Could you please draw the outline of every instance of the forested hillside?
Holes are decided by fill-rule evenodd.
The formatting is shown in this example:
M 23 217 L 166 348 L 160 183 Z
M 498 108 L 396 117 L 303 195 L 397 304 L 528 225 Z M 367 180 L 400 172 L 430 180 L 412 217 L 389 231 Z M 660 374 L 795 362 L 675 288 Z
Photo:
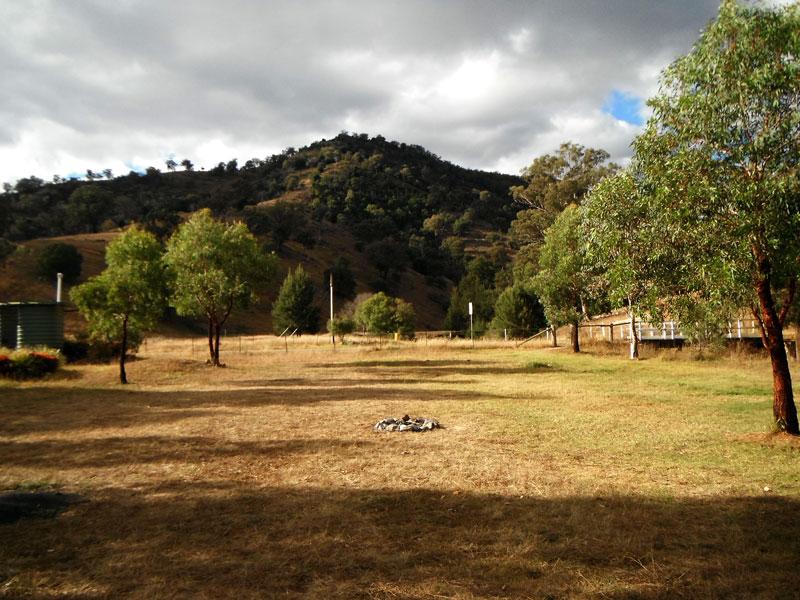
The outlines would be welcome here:
M 97 239 L 110 240 L 119 229 L 136 222 L 165 239 L 188 214 L 206 206 L 223 219 L 243 219 L 267 248 L 277 253 L 286 268 L 301 262 L 316 280 L 321 303 L 324 296 L 323 273 L 332 268 L 353 273 L 353 283 L 339 293 L 342 303 L 362 292 L 387 290 L 414 303 L 420 327 L 440 328 L 450 299 L 450 290 L 466 273 L 470 257 L 481 255 L 491 266 L 489 270 L 497 273 L 508 259 L 506 232 L 518 209 L 508 191 L 523 182 L 519 177 L 466 169 L 450 163 L 420 147 L 369 136 L 342 133 L 333 139 L 319 141 L 299 150 L 291 148 L 267 158 L 222 163 L 209 170 L 195 171 L 190 160 L 166 162 L 163 170 L 151 166 L 146 172 L 123 175 L 87 173 L 83 180 L 55 177 L 49 183 L 32 176 L 6 186 L 0 200 L 0 242 L 8 256 L 2 269 L 0 301 L 41 298 L 50 285 L 34 272 L 34 254 L 54 236 L 77 246 L 82 253 L 97 253 Z M 262 290 L 263 301 L 237 320 L 234 326 L 249 330 L 269 329 L 268 304 L 274 290 Z M 97 260 L 86 260 L 80 280 L 97 273 Z

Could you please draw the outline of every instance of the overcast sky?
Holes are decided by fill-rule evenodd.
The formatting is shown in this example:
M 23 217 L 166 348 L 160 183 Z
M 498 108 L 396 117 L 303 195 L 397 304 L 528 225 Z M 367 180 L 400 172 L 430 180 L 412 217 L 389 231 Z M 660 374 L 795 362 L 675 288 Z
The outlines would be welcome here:
M 0 182 L 34 174 L 45 179 L 111 168 L 118 175 L 153 165 L 163 169 L 165 159 L 189 158 L 205 168 L 233 158 L 265 157 L 288 146 L 299 147 L 345 130 L 421 145 L 448 160 L 469 167 L 517 173 L 535 157 L 555 149 L 564 140 L 607 149 L 618 161 L 630 156 L 629 144 L 647 113 L 641 103 L 657 89 L 659 71 L 689 49 L 703 27 L 716 15 L 718 0 L 620 0 L 481 2 L 432 0 L 307 2 L 217 1 L 64 1 L 4 0 L 0 5 L 0 78 Z

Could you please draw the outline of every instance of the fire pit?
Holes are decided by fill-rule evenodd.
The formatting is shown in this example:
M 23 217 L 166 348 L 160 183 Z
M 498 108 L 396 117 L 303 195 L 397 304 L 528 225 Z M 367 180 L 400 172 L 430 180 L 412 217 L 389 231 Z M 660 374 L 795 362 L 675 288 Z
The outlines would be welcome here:
M 401 432 L 406 431 L 418 432 L 431 430 L 442 427 L 437 420 L 428 418 L 421 417 L 413 418 L 406 414 L 402 418 L 398 419 L 390 417 L 382 420 L 375 424 L 374 431 L 379 431 L 392 432 L 397 431 Z

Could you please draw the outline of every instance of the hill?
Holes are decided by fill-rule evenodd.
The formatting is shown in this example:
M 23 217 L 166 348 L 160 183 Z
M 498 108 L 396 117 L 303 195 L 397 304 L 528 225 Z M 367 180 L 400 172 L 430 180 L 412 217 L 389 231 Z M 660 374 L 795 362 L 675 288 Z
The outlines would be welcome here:
M 384 290 L 414 303 L 420 328 L 441 328 L 452 286 L 460 279 L 470 256 L 490 254 L 499 266 L 507 252 L 505 233 L 517 210 L 508 193 L 509 188 L 522 182 L 518 177 L 462 168 L 438 157 L 419 146 L 344 133 L 331 140 L 322 140 L 300 149 L 291 148 L 264 159 L 250 159 L 240 166 L 235 159 L 207 171 L 175 170 L 162 173 L 153 166 L 143 173 L 100 179 L 45 182 L 34 177 L 23 179 L 0 197 L 0 236 L 19 245 L 1 269 L 0 301 L 46 299 L 52 298 L 52 283 L 38 281 L 32 273 L 36 253 L 47 243 L 58 241 L 74 244 L 84 256 L 82 279 L 101 271 L 103 246 L 123 227 L 138 222 L 164 239 L 191 212 L 207 206 L 224 219 L 244 219 L 267 247 L 277 253 L 286 269 L 301 262 L 317 283 L 320 306 L 327 306 L 323 274 L 337 259 L 346 259 L 355 277 L 355 294 Z M 231 330 L 253 332 L 270 330 L 269 307 L 277 285 L 261 292 L 262 301 L 230 323 Z

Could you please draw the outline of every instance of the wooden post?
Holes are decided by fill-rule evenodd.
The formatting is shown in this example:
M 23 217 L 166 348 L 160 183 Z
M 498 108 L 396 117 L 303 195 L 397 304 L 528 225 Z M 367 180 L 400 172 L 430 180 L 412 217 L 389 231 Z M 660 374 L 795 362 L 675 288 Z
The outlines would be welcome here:
M 614 339 L 614 324 L 612 323 L 609 325 L 610 341 L 613 345 Z

